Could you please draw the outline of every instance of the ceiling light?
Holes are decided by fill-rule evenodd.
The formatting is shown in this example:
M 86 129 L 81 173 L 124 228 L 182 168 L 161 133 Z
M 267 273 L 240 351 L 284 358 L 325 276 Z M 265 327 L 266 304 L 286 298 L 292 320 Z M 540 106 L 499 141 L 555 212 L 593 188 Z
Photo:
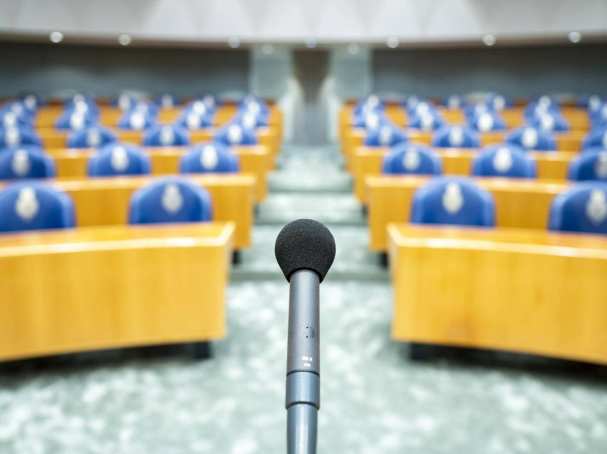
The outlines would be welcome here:
M 131 44 L 132 40 L 131 36 L 127 34 L 120 34 L 118 37 L 118 41 L 120 45 L 125 46 L 127 46 Z
M 61 32 L 57 31 L 54 31 L 50 33 L 49 38 L 51 42 L 56 44 L 62 42 L 64 37 L 64 36 Z
M 396 36 L 392 36 L 387 39 L 386 44 L 388 47 L 393 49 L 398 47 L 399 45 L 399 40 Z
M 582 39 L 582 35 L 581 33 L 576 31 L 573 31 L 568 34 L 568 38 L 571 43 L 579 43 Z
M 487 34 L 482 37 L 482 41 L 485 45 L 490 47 L 491 46 L 495 45 L 496 41 L 496 37 L 495 36 L 491 34 Z

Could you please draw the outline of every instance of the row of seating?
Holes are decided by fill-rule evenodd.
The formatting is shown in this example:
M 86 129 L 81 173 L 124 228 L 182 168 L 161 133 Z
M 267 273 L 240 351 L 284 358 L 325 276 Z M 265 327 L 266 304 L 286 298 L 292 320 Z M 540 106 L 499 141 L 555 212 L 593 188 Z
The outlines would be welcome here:
M 441 177 L 433 179 L 415 192 L 411 211 L 410 222 L 418 224 L 443 224 L 488 227 L 495 227 L 495 206 L 492 195 L 470 180 L 459 177 Z M 607 183 L 585 183 L 577 185 L 558 195 L 552 203 L 548 225 L 550 230 L 607 234 Z
M 476 176 L 488 176 L 518 178 L 537 178 L 536 162 L 524 149 L 514 144 L 507 143 L 505 144 L 489 146 L 479 150 L 472 162 L 471 175 Z M 402 174 L 439 175 L 443 173 L 442 159 L 439 154 L 430 147 L 422 145 L 409 143 L 402 143 L 391 148 L 383 159 L 382 173 L 387 174 Z M 593 149 L 574 158 L 569 165 L 568 178 L 573 181 L 583 181 L 592 180 L 607 181 L 607 149 Z
M 89 176 L 145 175 L 151 173 L 151 166 L 150 159 L 147 153 L 139 147 L 124 143 L 109 143 L 99 149 L 88 158 L 87 172 Z M 10 149 L 0 152 L 0 179 L 10 180 L 15 179 L 50 178 L 56 175 L 54 160 L 39 147 L 29 146 Z M 190 149 L 179 159 L 179 173 L 237 173 L 240 169 L 239 160 L 229 147 L 219 142 L 200 143 Z
M 75 226 L 75 215 L 73 202 L 64 192 L 43 183 L 29 181 L 12 184 L 0 191 L 0 232 L 7 232 L 71 228 Z M 128 220 L 132 224 L 203 222 L 211 220 L 213 211 L 209 193 L 204 189 L 187 180 L 175 176 L 157 180 L 136 191 L 131 198 Z

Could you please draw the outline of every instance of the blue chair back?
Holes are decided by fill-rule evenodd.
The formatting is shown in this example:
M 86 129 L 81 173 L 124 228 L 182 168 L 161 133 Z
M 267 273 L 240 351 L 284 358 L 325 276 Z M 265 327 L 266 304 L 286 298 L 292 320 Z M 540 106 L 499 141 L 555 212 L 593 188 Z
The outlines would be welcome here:
M 452 177 L 439 177 L 432 180 L 416 191 L 413 202 L 411 218 L 411 223 L 424 224 L 442 224 L 476 226 L 494 226 L 494 203 L 492 195 L 479 187 L 473 182 L 464 178 Z
M 154 111 L 141 108 L 136 108 L 134 109 L 125 111 L 119 120 L 118 127 L 125 130 L 144 130 L 153 127 L 156 123 L 156 117 Z
M 157 106 L 161 108 L 172 108 L 178 105 L 180 100 L 176 97 L 170 94 L 163 94 L 157 97 L 156 97 L 154 101 Z
M 515 145 L 509 144 L 502 144 L 488 147 L 483 150 L 475 157 L 472 167 L 472 174 L 475 176 L 498 177 L 521 178 L 536 178 L 536 163 L 523 149 Z
M 89 158 L 87 170 L 89 176 L 107 176 L 130 175 L 144 175 L 151 173 L 151 166 L 149 157 L 144 151 L 137 147 L 132 145 L 116 143 L 112 143 L 105 146 L 99 150 Z
M 110 130 L 101 126 L 95 126 L 86 129 L 82 129 L 71 133 L 68 138 L 67 144 L 68 148 L 97 148 L 102 147 L 108 144 L 117 142 L 117 136 Z
M 570 163 L 568 175 L 568 179 L 575 181 L 603 181 L 607 182 L 607 150 L 600 150 L 596 151 L 588 151 L 578 156 Z
M 15 127 L 3 128 L 0 127 L 0 149 L 5 148 L 11 148 L 21 146 L 34 146 L 39 147 L 43 144 L 40 139 L 32 129 L 24 128 L 13 128 Z
M 78 130 L 91 127 L 97 124 L 97 116 L 90 112 L 80 112 L 73 110 L 67 110 L 59 117 L 55 124 L 55 129 L 66 130 Z
M 197 145 L 181 158 L 180 163 L 180 173 L 235 173 L 239 171 L 239 160 L 229 147 L 219 143 L 206 143 Z
M 426 146 L 414 144 L 399 144 L 391 149 L 391 151 L 384 157 L 383 166 L 383 174 L 406 174 L 429 175 L 438 175 L 442 174 L 442 165 L 441 160 L 437 153 L 430 148 Z
M 50 178 L 55 176 L 55 170 L 54 161 L 38 147 L 18 147 L 4 151 L 0 153 L 0 179 L 6 180 L 21 179 L 46 178 Z
M 188 131 L 184 128 L 178 125 L 157 125 L 145 131 L 143 139 L 143 144 L 147 146 L 156 147 L 178 146 L 187 145 L 190 143 L 190 139 Z
M 582 150 L 585 151 L 591 149 L 601 148 L 602 149 L 607 149 L 607 126 L 591 130 L 585 138 L 582 144 Z
M 0 191 L 0 232 L 7 232 L 69 228 L 75 226 L 74 209 L 72 201 L 66 194 L 42 183 L 33 181 L 14 183 Z
M 585 183 L 580 183 L 568 190 L 558 195 L 554 200 L 551 207 L 549 223 L 549 230 L 560 231 L 607 234 L 607 183 L 603 182 L 587 182 Z
M 217 131 L 214 137 L 214 141 L 228 146 L 237 145 L 256 145 L 258 142 L 256 135 L 255 130 L 246 128 L 242 125 L 234 123 L 230 123 Z
M 183 112 L 180 116 L 178 120 L 178 124 L 185 128 L 189 130 L 193 130 L 207 128 L 213 126 L 214 113 L 206 111 L 208 113 L 197 113 L 195 110 L 191 109 L 190 110 Z
M 501 131 L 506 129 L 506 125 L 504 121 L 499 113 L 492 111 L 488 111 L 488 110 L 480 113 L 469 115 L 468 120 L 469 126 L 476 131 L 481 132 L 497 131 Z
M 511 132 L 506 138 L 507 143 L 516 145 L 526 150 L 551 151 L 556 149 L 556 142 L 554 136 L 550 132 L 529 126 L 525 126 L 517 129 Z
M 391 124 L 387 123 L 377 128 L 369 130 L 365 139 L 364 144 L 371 147 L 392 147 L 400 143 L 407 142 L 408 138 L 405 131 Z
M 153 182 L 135 192 L 131 199 L 129 218 L 129 224 L 179 223 L 211 221 L 212 217 L 212 209 L 211 200 L 208 192 L 190 181 L 177 177 L 171 177 Z
M 389 121 L 383 113 L 379 111 L 371 111 L 357 114 L 353 114 L 353 119 L 352 123 L 354 127 L 359 128 L 364 128 L 368 130 L 375 129 L 389 122 Z
M 550 132 L 562 132 L 570 130 L 569 124 L 561 114 L 557 112 L 558 113 L 539 113 L 532 116 L 528 120 L 529 125 L 542 130 Z
M 476 148 L 480 146 L 480 140 L 476 132 L 469 128 L 461 126 L 445 126 L 436 132 L 433 138 L 432 145 L 436 147 L 446 147 L 469 148 Z
M 260 113 L 255 113 L 248 111 L 243 111 L 238 113 L 235 117 L 232 122 L 235 123 L 240 124 L 246 128 L 250 129 L 254 129 L 260 127 L 267 127 L 269 123 L 269 115 Z

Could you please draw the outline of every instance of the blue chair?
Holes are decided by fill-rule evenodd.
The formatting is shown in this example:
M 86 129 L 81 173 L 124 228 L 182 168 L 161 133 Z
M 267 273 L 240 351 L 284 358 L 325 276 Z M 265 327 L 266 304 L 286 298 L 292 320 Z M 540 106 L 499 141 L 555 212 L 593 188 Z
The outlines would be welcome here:
M 120 118 L 118 124 L 118 128 L 126 130 L 133 130 L 138 131 L 148 129 L 156 125 L 156 111 L 152 109 L 140 107 L 135 108 L 127 111 L 126 110 Z
M 170 94 L 163 94 L 157 97 L 156 97 L 154 101 L 157 106 L 161 108 L 172 108 L 178 105 L 179 104 L 179 100 L 174 96 Z
M 21 146 L 34 146 L 38 147 L 42 146 L 41 140 L 33 130 L 25 128 L 0 128 L 0 149 L 7 148 L 11 148 Z
M 118 138 L 111 130 L 101 126 L 95 126 L 86 129 L 82 129 L 71 133 L 68 138 L 67 144 L 68 148 L 97 148 L 102 147 L 108 144 L 117 142 Z
M 478 148 L 480 145 L 480 140 L 478 135 L 476 132 L 469 128 L 461 126 L 445 126 L 435 133 L 431 144 L 436 147 Z
M 253 96 L 246 96 L 241 102 L 239 106 L 239 111 L 245 111 L 250 112 L 256 114 L 269 115 L 270 110 L 266 102 L 260 98 Z
M 0 179 L 6 180 L 19 179 L 50 178 L 55 176 L 55 169 L 54 162 L 49 156 L 45 154 L 41 148 L 35 147 L 19 147 L 6 150 L 0 153 Z
M 603 181 L 607 182 L 607 150 L 601 150 L 599 151 L 589 151 L 584 153 L 577 157 L 570 163 L 568 175 L 569 180 L 580 181 Z
M 577 232 L 607 234 L 607 183 L 603 182 L 587 182 L 580 183 L 560 194 L 554 200 L 551 207 L 549 222 L 549 229 L 555 231 Z
M 67 110 L 61 115 L 55 123 L 55 128 L 62 130 L 77 130 L 92 127 L 98 123 L 97 119 L 98 119 L 97 115 L 90 112 L 89 113 L 72 110 Z
M 129 224 L 179 223 L 190 222 L 203 222 L 212 220 L 212 208 L 210 196 L 206 190 L 185 179 L 177 177 L 169 177 L 151 183 L 135 192 L 131 199 L 129 218 Z
M 383 164 L 383 174 L 406 174 L 429 175 L 438 175 L 442 174 L 442 165 L 441 160 L 437 153 L 427 146 L 414 144 L 399 144 L 391 149 L 391 151 L 384 157 Z
M 142 175 L 149 174 L 151 170 L 150 160 L 147 154 L 139 148 L 135 146 L 126 144 L 113 143 L 105 146 L 99 150 L 89 158 L 87 170 L 89 176 L 107 176 L 130 175 Z
M 190 142 L 189 132 L 184 128 L 178 125 L 157 125 L 145 131 L 143 139 L 143 144 L 146 146 L 155 147 L 178 146 L 188 145 Z
M 576 103 L 577 106 L 582 107 L 587 109 L 588 113 L 592 113 L 598 111 L 606 100 L 606 99 L 599 95 L 595 94 L 588 96 L 583 96 L 578 99 Z
M 560 107 L 558 102 L 554 99 L 548 96 L 541 96 L 527 105 L 524 110 L 524 114 L 525 118 L 529 119 L 533 118 L 536 114 L 560 114 Z
M 33 113 L 37 111 L 39 107 L 43 105 L 43 101 L 40 97 L 36 95 L 31 93 L 27 93 L 20 96 L 20 101 L 25 108 L 31 113 Z
M 140 101 L 139 97 L 132 94 L 122 93 L 117 98 L 112 101 L 112 105 L 118 108 L 123 111 L 128 111 L 134 108 Z
M 365 146 L 376 147 L 391 147 L 404 142 L 408 142 L 408 137 L 405 131 L 391 124 L 388 123 L 376 128 L 369 130 L 365 139 L 364 144 Z
M 258 142 L 256 135 L 255 130 L 243 127 L 242 125 L 236 124 L 228 124 L 217 131 L 214 137 L 214 141 L 228 146 L 235 145 L 256 145 Z
M 75 226 L 74 207 L 72 201 L 66 194 L 40 182 L 30 181 L 25 181 L 12 184 L 0 191 L 0 232 L 71 228 Z
M 190 130 L 202 129 L 207 128 L 213 126 L 213 122 L 214 114 L 210 113 L 198 114 L 194 110 L 190 110 L 181 114 L 177 122 L 181 126 Z
M 24 129 L 33 129 L 32 119 L 23 109 L 20 114 L 15 112 L 10 108 L 0 110 L 0 127 L 5 129 L 9 128 Z
M 239 171 L 240 167 L 238 157 L 233 153 L 229 147 L 219 143 L 204 143 L 194 147 L 180 159 L 180 173 L 205 173 L 209 172 L 216 173 L 235 173 Z
M 484 149 L 475 157 L 472 167 L 472 175 L 477 176 L 519 178 L 536 178 L 536 163 L 523 149 L 515 145 L 509 144 L 490 146 Z
M 408 127 L 414 129 L 418 129 L 422 131 L 435 131 L 447 125 L 439 113 L 434 111 L 429 111 L 424 113 L 418 114 L 414 114 L 409 117 Z
M 212 116 L 216 113 L 216 108 L 214 102 L 206 102 L 200 99 L 191 102 L 183 109 L 182 116 L 186 116 L 192 113 L 203 117 Z M 208 98 L 211 100 L 214 98 Z
M 469 126 L 473 129 L 479 132 L 502 131 L 506 129 L 506 125 L 503 119 L 499 113 L 492 111 L 486 111 L 470 116 L 468 120 Z
M 465 97 L 460 95 L 450 95 L 444 100 L 444 104 L 447 108 L 452 109 L 459 109 L 464 107 L 466 103 Z
M 537 113 L 528 119 L 528 124 L 536 128 L 551 132 L 564 132 L 569 130 L 570 128 L 569 124 L 563 116 L 559 113 Z
M 507 108 L 512 107 L 513 101 L 504 96 L 499 94 L 489 94 L 485 99 L 483 103 L 491 109 L 495 111 L 501 111 Z
M 464 178 L 454 177 L 437 177 L 416 191 L 413 201 L 411 219 L 411 223 L 422 224 L 443 224 L 490 227 L 495 225 L 494 216 L 495 209 L 492 195 L 479 187 L 471 181 Z
M 556 142 L 554 136 L 550 132 L 529 126 L 525 126 L 512 131 L 506 138 L 507 143 L 516 145 L 526 150 L 551 151 L 556 149 Z
M 257 113 L 258 114 L 248 111 L 242 111 L 237 114 L 232 121 L 234 123 L 239 124 L 249 129 L 255 129 L 259 127 L 267 127 L 269 124 L 269 115 Z
M 602 128 L 597 128 L 589 132 L 585 138 L 582 144 L 582 150 L 585 151 L 591 149 L 601 148 L 602 149 L 607 149 L 607 126 Z

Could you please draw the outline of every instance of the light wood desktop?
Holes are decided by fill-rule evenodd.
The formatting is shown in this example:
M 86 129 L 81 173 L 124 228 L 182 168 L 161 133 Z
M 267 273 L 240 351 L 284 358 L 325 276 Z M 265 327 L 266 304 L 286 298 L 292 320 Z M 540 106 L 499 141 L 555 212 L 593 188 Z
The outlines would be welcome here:
M 266 198 L 268 190 L 267 176 L 272 167 L 270 154 L 266 147 L 259 145 L 250 146 L 234 147 L 231 149 L 239 158 L 241 172 L 256 176 L 255 191 L 256 201 L 261 202 Z M 87 174 L 87 163 L 94 151 L 93 149 L 57 149 L 47 151 L 54 160 L 58 178 L 85 178 Z M 146 152 L 150 158 L 153 175 L 179 174 L 179 161 L 191 148 L 187 147 L 160 147 L 146 148 Z
M 564 182 L 555 182 L 499 178 L 472 178 L 478 185 L 491 193 L 495 201 L 496 213 L 496 226 L 501 227 L 546 230 L 548 225 L 549 212 L 552 201 L 556 195 L 567 189 L 568 184 Z M 429 177 L 415 176 L 372 176 L 366 178 L 366 188 L 368 199 L 368 217 L 370 241 L 369 247 L 372 251 L 385 252 L 388 246 L 387 227 L 389 223 L 405 223 L 409 221 L 413 197 L 416 190 L 429 181 Z
M 2 293 L 0 308 L 0 359 L 5 360 L 98 349 L 184 342 L 210 341 L 224 337 L 226 332 L 225 293 L 229 271 L 234 225 L 230 223 L 191 224 L 155 226 L 116 226 L 0 235 L 0 278 Z
M 48 183 L 65 192 L 74 202 L 76 218 L 76 225 L 80 227 L 122 225 L 127 224 L 131 196 L 138 189 L 158 179 L 158 177 L 144 176 L 130 176 L 128 177 L 108 177 L 65 180 L 48 180 Z M 213 210 L 213 220 L 220 222 L 231 222 L 235 223 L 234 246 L 237 250 L 250 247 L 252 239 L 255 176 L 247 174 L 225 175 L 209 174 L 207 175 L 184 175 L 183 177 L 206 189 L 210 194 Z
M 560 234 L 537 230 L 493 229 L 486 230 L 449 227 L 432 227 L 389 224 L 390 266 L 394 289 L 394 312 L 392 324 L 392 338 L 399 341 L 495 349 L 538 354 L 546 356 L 607 364 L 607 238 L 591 235 Z
M 366 204 L 365 179 L 369 176 L 381 175 L 384 157 L 388 154 L 390 148 L 378 147 L 359 147 L 354 154 L 352 164 L 352 171 L 355 195 L 361 203 Z M 530 156 L 536 161 L 537 180 L 566 180 L 570 163 L 579 154 L 571 152 L 529 152 Z M 467 176 L 471 175 L 473 159 L 478 155 L 479 149 L 461 149 L 455 148 L 447 149 L 435 148 L 434 151 L 440 156 L 443 167 L 443 173 L 447 175 L 456 175 Z

